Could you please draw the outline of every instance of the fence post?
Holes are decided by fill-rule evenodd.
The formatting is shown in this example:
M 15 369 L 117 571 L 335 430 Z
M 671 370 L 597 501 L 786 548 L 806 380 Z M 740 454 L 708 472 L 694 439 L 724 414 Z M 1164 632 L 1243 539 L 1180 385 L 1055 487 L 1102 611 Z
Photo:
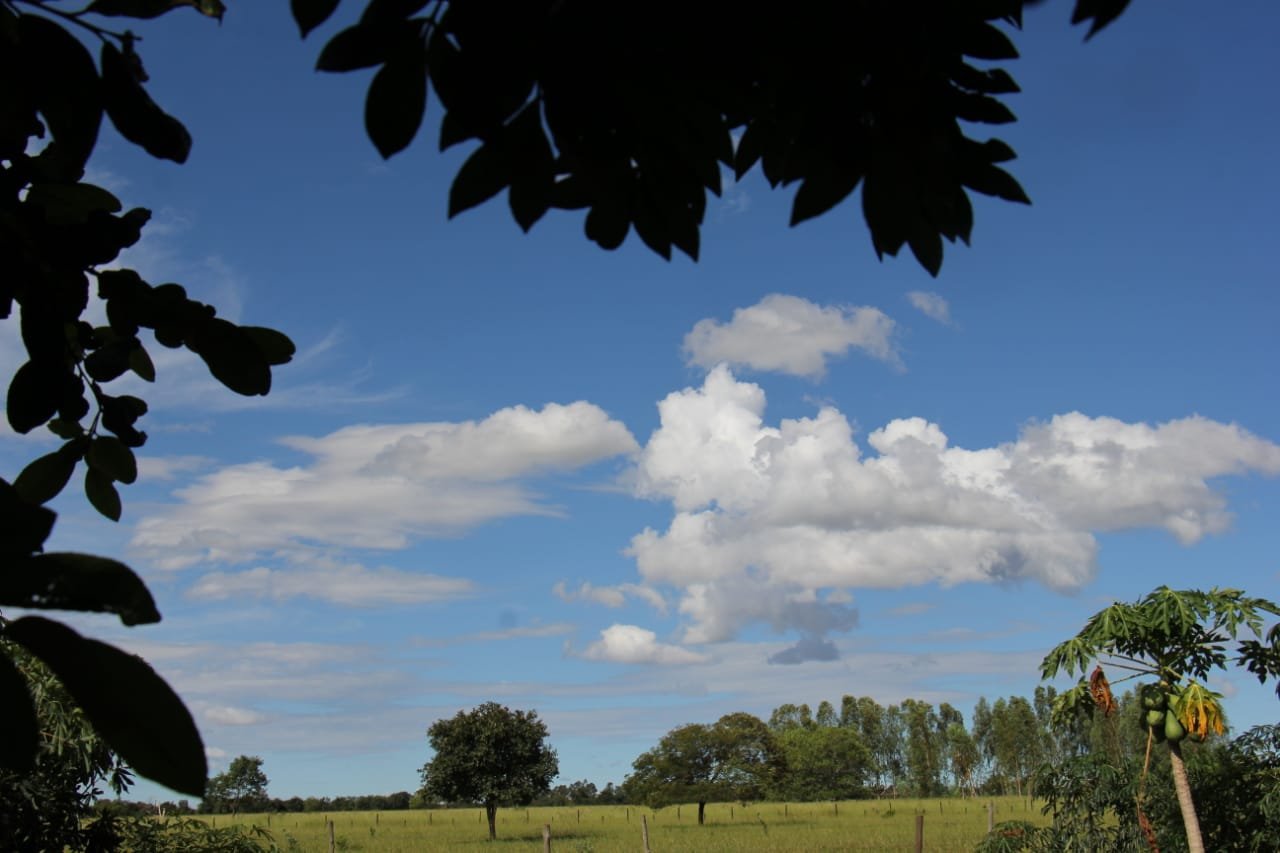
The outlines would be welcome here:
M 542 831 L 544 853 L 551 853 L 552 848 L 551 843 L 551 829 L 550 824 L 544 824 Z
M 642 814 L 642 829 L 643 849 L 644 853 L 651 853 L 649 841 L 649 834 L 646 816 Z
M 987 804 L 988 820 L 988 835 L 994 830 L 994 805 L 992 801 Z
M 334 821 L 327 820 L 328 847 L 329 853 L 335 853 L 336 849 L 335 834 Z
M 915 816 L 915 853 L 922 853 L 923 849 L 924 829 L 923 831 L 924 821 L 924 814 L 920 813 Z

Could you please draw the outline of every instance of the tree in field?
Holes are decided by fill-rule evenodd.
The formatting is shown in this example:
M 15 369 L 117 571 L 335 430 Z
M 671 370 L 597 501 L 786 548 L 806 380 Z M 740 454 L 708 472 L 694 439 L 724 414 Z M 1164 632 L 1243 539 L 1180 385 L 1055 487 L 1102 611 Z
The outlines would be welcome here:
M 526 805 L 536 797 L 547 792 L 559 770 L 556 752 L 547 742 L 548 729 L 534 711 L 514 711 L 490 701 L 470 711 L 461 711 L 452 718 L 435 721 L 427 731 L 434 757 L 421 768 L 423 797 L 429 802 L 474 803 L 485 807 L 490 841 L 496 838 L 496 812 L 501 805 Z
M 1018 57 L 1008 29 L 1019 27 L 1026 0 L 817 3 L 776 15 L 742 14 L 740 4 L 710 0 L 650 14 L 632 4 L 566 0 L 369 0 L 357 23 L 334 34 L 319 53 L 317 68 L 334 73 L 374 68 L 364 111 L 368 136 L 384 158 L 408 147 L 421 125 L 430 88 L 443 108 L 439 144 L 478 143 L 452 182 L 447 205 L 452 216 L 506 192 L 513 218 L 526 231 L 551 209 L 585 210 L 584 234 L 606 250 L 618 247 L 631 231 L 664 258 L 675 249 L 696 259 L 708 193 L 719 193 L 722 167 L 741 178 L 758 166 L 771 186 L 796 187 L 791 224 L 826 213 L 861 187 L 861 210 L 877 254 L 895 255 L 905 246 L 935 276 L 942 264 L 943 242 L 968 241 L 974 224 L 970 193 L 1027 203 L 1018 182 L 1002 168 L 1016 153 L 1000 139 L 967 136 L 972 127 L 1015 121 L 1001 97 L 1019 91 L 1006 69 L 974 65 Z M 118 522 L 123 512 L 118 485 L 135 482 L 146 400 L 112 392 L 112 382 L 127 373 L 155 381 L 146 341 L 194 352 L 222 384 L 242 395 L 267 394 L 275 367 L 291 361 L 295 346 L 276 330 L 233 324 L 175 284 L 151 285 L 134 270 L 106 268 L 140 237 L 150 213 L 82 180 L 104 119 L 151 156 L 181 163 L 191 154 L 191 134 L 151 98 L 133 24 L 180 9 L 222 19 L 222 0 L 0 0 L 0 297 L 0 320 L 17 313 L 27 357 L 8 382 L 7 417 L 16 433 L 47 429 L 64 443 L 0 485 L 0 607 L 110 612 L 130 626 L 161 618 L 142 580 L 123 563 L 92 555 L 41 553 L 56 517 L 45 507 L 80 471 L 86 499 L 103 515 Z M 110 747 L 141 774 L 185 794 L 202 795 L 208 773 L 202 743 L 189 712 L 160 676 L 136 658 L 43 617 L 27 615 L 6 626 L 4 635 L 49 665 Z M 0 703 L 24 721 L 0 734 L 2 765 L 22 773 L 36 760 L 32 691 L 0 661 Z M 1077 0 L 1072 20 L 1089 22 L 1091 36 L 1121 13 L 1127 0 Z M 342 0 L 291 0 L 291 10 L 304 37 L 329 19 Z M 106 304 L 106 324 L 96 327 L 84 319 L 92 287 Z
M 211 778 L 208 784 L 204 800 L 205 810 L 237 813 L 243 811 L 253 812 L 265 810 L 269 803 L 268 786 L 269 780 L 262 768 L 264 762 L 260 757 L 241 755 L 232 760 L 226 771 Z
M 771 798 L 796 801 L 846 800 L 864 796 L 873 771 L 873 758 L 857 731 L 852 728 L 833 726 L 816 726 L 812 728 L 793 727 L 780 733 L 776 738 L 786 770 L 770 790 Z
M 1209 591 L 1175 590 L 1162 586 L 1133 604 L 1115 603 L 1092 616 L 1078 635 L 1054 648 L 1041 663 L 1041 675 L 1047 679 L 1062 673 L 1080 675 L 1079 683 L 1061 696 L 1059 708 L 1069 709 L 1091 700 L 1106 716 L 1114 709 L 1114 699 L 1101 665 L 1128 673 L 1118 681 L 1146 677 L 1137 694 L 1142 717 L 1134 722 L 1146 725 L 1148 750 L 1161 739 L 1167 743 L 1173 783 L 1190 853 L 1203 853 L 1205 847 L 1180 744 L 1187 735 L 1198 741 L 1224 730 L 1221 696 L 1204 684 L 1213 670 L 1225 670 L 1229 664 L 1240 664 L 1263 679 L 1274 674 L 1269 668 L 1273 648 L 1262 645 L 1264 617 L 1280 615 L 1280 606 L 1265 599 L 1248 597 L 1240 590 L 1215 588 Z M 1091 665 L 1096 666 L 1088 682 L 1083 677 Z M 1145 819 L 1139 802 L 1139 820 Z
M 633 764 L 634 771 L 625 782 L 629 795 L 655 808 L 685 802 L 696 802 L 698 806 L 698 824 L 704 824 L 705 807 L 708 802 L 748 801 L 758 799 L 779 779 L 784 767 L 784 759 L 773 734 L 763 722 L 750 714 L 740 712 L 725 715 L 712 725 L 692 724 L 674 729 L 662 738 L 657 746 L 638 757 Z

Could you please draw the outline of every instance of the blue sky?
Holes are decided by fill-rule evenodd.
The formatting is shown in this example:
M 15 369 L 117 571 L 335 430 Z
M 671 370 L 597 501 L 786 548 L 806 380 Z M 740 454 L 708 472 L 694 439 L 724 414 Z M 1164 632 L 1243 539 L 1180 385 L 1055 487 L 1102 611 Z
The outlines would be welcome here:
M 447 185 L 467 151 L 435 152 L 434 103 L 416 145 L 384 164 L 362 133 L 363 75 L 320 76 L 309 69 L 335 22 L 300 44 L 284 3 L 234 5 L 221 28 L 192 14 L 173 14 L 141 30 L 153 95 L 191 128 L 196 145 L 186 166 L 157 162 L 105 131 L 90 176 L 156 216 L 125 261 L 156 283 L 173 279 L 238 321 L 283 329 L 300 347 L 267 399 L 245 400 L 217 387 L 194 358 L 153 346 L 158 369 L 139 484 L 126 488 L 122 523 L 100 520 L 73 489 L 54 504 L 62 516 L 49 547 L 120 555 L 146 577 L 166 618 L 160 625 L 126 630 L 106 619 L 74 618 L 86 630 L 141 653 L 181 692 L 198 719 L 216 772 L 237 754 L 262 755 L 276 797 L 415 790 L 430 722 L 489 699 L 540 712 L 559 752 L 563 778 L 621 782 L 634 758 L 672 727 L 741 709 L 765 716 L 775 705 L 869 694 L 885 705 L 912 697 L 969 709 L 979 696 L 1031 694 L 1042 654 L 1111 600 L 1133 600 L 1157 586 L 1234 585 L 1277 600 L 1280 442 L 1275 241 L 1280 62 L 1270 44 L 1280 10 L 1255 0 L 1230 4 L 1140 3 L 1087 46 L 1060 4 L 1030 11 L 1013 72 L 1025 91 L 1010 100 L 1020 122 L 999 132 L 1021 155 L 1011 168 L 1035 202 L 1028 208 L 977 198 L 973 247 L 949 247 L 940 278 L 933 280 L 908 257 L 877 262 L 855 199 L 795 230 L 786 227 L 790 193 L 772 192 L 755 173 L 709 203 L 701 262 L 662 261 L 632 238 L 607 254 L 582 237 L 581 213 L 551 215 L 524 236 L 499 200 L 446 222 Z M 1216 681 L 1237 727 L 1275 720 L 1275 696 L 1241 672 Z M 7 478 L 52 441 L 5 430 L 0 455 Z M 0 363 L 17 364 L 16 331 L 0 332 Z M 143 783 L 139 798 L 169 796 Z

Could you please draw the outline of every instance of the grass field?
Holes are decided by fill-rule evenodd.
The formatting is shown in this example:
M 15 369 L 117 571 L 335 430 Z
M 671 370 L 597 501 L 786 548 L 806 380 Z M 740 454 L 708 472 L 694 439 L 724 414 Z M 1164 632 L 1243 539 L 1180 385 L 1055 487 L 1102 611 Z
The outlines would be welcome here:
M 420 851 L 542 851 L 542 826 L 551 825 L 552 849 L 558 853 L 636 853 L 643 850 L 641 816 L 647 819 L 652 853 L 715 853 L 719 851 L 787 851 L 791 853 L 817 853 L 821 851 L 913 851 L 917 815 L 923 815 L 925 851 L 971 851 L 987 830 L 986 803 L 995 803 L 995 821 L 1015 819 L 1044 823 L 1038 806 L 1016 797 L 973 800 L 864 800 L 835 803 L 776 804 L 708 804 L 705 827 L 696 824 L 696 806 L 671 807 L 657 811 L 621 806 L 499 809 L 497 842 L 489 843 L 482 809 L 281 814 L 267 815 L 239 815 L 234 822 L 268 827 L 280 849 L 317 853 L 328 851 L 327 819 L 334 822 L 336 849 L 374 853 L 416 853 Z M 202 818 L 224 827 L 234 821 L 230 815 Z

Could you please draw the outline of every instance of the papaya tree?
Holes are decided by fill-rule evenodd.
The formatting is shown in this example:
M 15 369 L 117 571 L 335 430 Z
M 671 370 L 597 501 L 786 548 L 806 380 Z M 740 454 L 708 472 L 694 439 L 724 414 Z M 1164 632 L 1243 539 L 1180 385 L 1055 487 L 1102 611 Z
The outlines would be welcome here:
M 1060 696 L 1056 709 L 1063 713 L 1090 701 L 1109 715 L 1116 706 L 1102 665 L 1127 673 L 1116 681 L 1148 678 L 1138 688 L 1140 724 L 1146 727 L 1148 758 L 1153 744 L 1162 741 L 1167 745 L 1176 795 L 1191 853 L 1202 853 L 1205 849 L 1180 745 L 1186 736 L 1199 741 L 1225 730 L 1221 696 L 1206 685 L 1210 673 L 1240 664 L 1263 679 L 1271 672 L 1257 666 L 1257 657 L 1265 652 L 1263 623 L 1267 616 L 1280 616 L 1280 606 L 1266 599 L 1249 597 L 1237 589 L 1174 590 L 1164 585 L 1133 604 L 1115 603 L 1093 615 L 1077 635 L 1054 648 L 1041 663 L 1042 678 L 1050 679 L 1062 673 L 1081 677 L 1077 685 Z M 1139 822 L 1145 820 L 1139 803 Z M 1092 665 L 1092 676 L 1084 679 Z

